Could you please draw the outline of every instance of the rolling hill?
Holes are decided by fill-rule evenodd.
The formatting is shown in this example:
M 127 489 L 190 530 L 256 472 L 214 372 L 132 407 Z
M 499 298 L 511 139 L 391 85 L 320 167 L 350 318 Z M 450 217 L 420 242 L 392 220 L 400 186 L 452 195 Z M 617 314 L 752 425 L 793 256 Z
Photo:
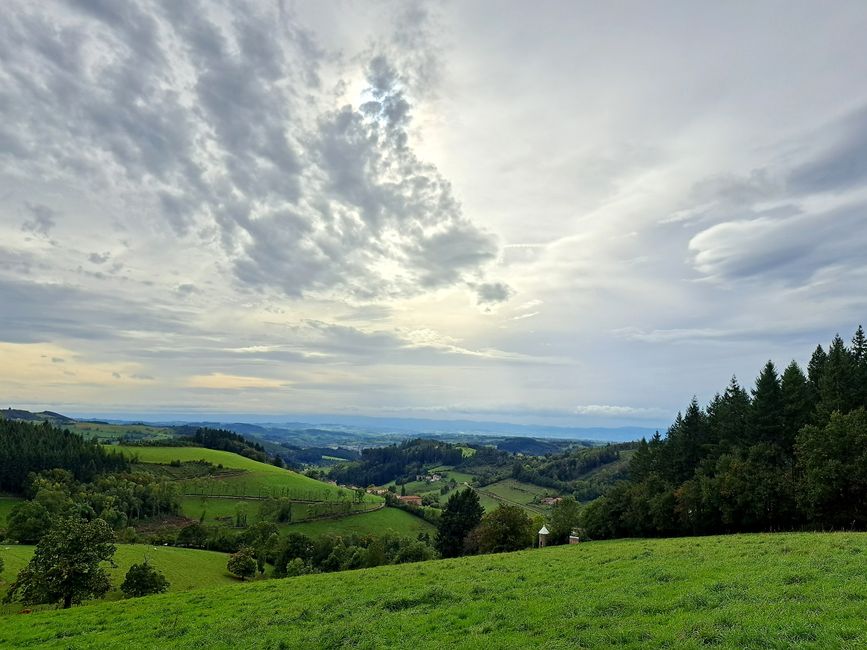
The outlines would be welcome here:
M 114 560 L 117 566 L 109 569 L 113 589 L 106 596 L 105 600 L 117 600 L 123 598 L 119 588 L 130 566 L 147 558 L 151 564 L 162 572 L 170 582 L 169 593 L 233 584 L 239 581 L 226 571 L 227 554 L 209 551 L 139 544 L 133 545 L 118 544 Z M 33 552 L 34 546 L 18 545 L 0 545 L 0 555 L 6 564 L 0 582 L 0 599 L 16 576 L 19 570 L 27 564 Z M 23 608 L 20 604 L 0 605 L 0 614 L 7 614 L 17 612 Z
M 6 618 L 0 626 L 0 647 L 81 648 L 170 647 L 176 648 L 299 647 L 528 648 L 668 647 L 687 648 L 858 648 L 867 645 L 864 621 L 867 586 L 863 577 L 867 535 L 808 533 L 597 542 L 507 554 L 456 559 L 309 576 L 96 605 Z

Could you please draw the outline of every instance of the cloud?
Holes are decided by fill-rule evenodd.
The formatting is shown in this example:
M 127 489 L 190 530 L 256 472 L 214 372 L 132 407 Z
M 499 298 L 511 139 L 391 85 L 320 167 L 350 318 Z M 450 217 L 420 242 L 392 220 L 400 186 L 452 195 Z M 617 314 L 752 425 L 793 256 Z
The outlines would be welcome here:
M 187 385 L 194 388 L 202 388 L 226 390 L 244 389 L 273 388 L 279 388 L 285 385 L 286 381 L 250 376 L 243 376 L 220 373 L 212 373 L 207 375 L 197 375 L 189 378 Z
M 494 304 L 508 301 L 515 292 L 505 283 L 498 282 L 496 283 L 483 283 L 476 286 L 477 300 L 478 304 Z
M 689 248 L 696 271 L 710 278 L 727 281 L 758 279 L 763 282 L 777 281 L 789 285 L 798 285 L 809 282 L 815 275 L 831 267 L 843 266 L 850 269 L 862 268 L 867 262 L 867 231 L 863 226 L 867 203 L 857 203 L 834 210 L 805 213 L 791 209 L 751 219 L 725 222 L 714 225 L 698 233 L 689 241 Z
M 275 6 L 232 5 L 217 13 L 196 2 L 149 4 L 131 1 L 120 8 L 104 2 L 74 2 L 70 11 L 48 13 L 22 2 L 0 29 L 1 52 L 4 62 L 4 127 L 20 138 L 17 157 L 0 157 L 0 167 L 64 176 L 71 183 L 92 188 L 122 187 L 131 211 L 154 215 L 175 235 L 218 244 L 238 283 L 254 290 L 277 290 L 289 296 L 332 295 L 363 301 L 415 295 L 479 278 L 498 252 L 496 239 L 470 221 L 463 213 L 447 179 L 414 151 L 410 135 L 414 107 L 408 88 L 420 88 L 436 79 L 436 48 L 426 9 L 404 8 L 394 17 L 395 37 L 372 46 L 363 55 L 366 102 L 354 97 L 335 108 L 333 92 L 322 85 L 323 74 L 343 83 L 358 70 L 326 51 L 281 2 Z M 34 217 L 24 228 L 45 237 L 54 224 L 53 213 L 44 206 L 30 206 Z
M 635 418 L 660 418 L 670 414 L 663 409 L 613 405 L 609 405 L 589 404 L 576 406 L 574 409 L 575 414 L 590 416 L 605 416 Z
M 48 206 L 40 204 L 34 204 L 27 202 L 25 206 L 31 217 L 22 223 L 21 230 L 44 237 L 48 237 L 51 230 L 56 224 L 57 212 Z
M 817 142 L 811 143 L 816 151 L 811 159 L 797 166 L 788 176 L 788 185 L 792 190 L 803 193 L 828 192 L 839 192 L 862 186 L 867 180 L 867 157 L 864 153 L 867 148 L 867 105 L 862 107 L 825 127 L 816 136 Z
M 88 260 L 94 264 L 100 265 L 105 263 L 111 258 L 111 254 L 107 252 L 102 254 L 96 253 L 92 253 L 88 256 Z

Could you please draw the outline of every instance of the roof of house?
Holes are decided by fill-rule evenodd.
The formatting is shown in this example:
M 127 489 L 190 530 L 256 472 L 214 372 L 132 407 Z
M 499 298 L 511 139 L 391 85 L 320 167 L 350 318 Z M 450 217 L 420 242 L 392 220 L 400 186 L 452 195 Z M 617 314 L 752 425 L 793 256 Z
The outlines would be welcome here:
M 541 535 L 545 535 L 549 534 L 549 531 L 546 526 L 542 525 L 544 526 L 539 530 L 539 534 Z

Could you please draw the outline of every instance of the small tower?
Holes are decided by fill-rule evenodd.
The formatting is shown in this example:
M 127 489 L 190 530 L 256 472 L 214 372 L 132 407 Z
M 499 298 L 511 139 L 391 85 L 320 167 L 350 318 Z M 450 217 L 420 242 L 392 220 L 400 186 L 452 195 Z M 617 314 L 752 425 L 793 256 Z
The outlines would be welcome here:
M 539 547 L 541 548 L 546 546 L 547 542 L 547 538 L 550 532 L 544 524 L 543 527 L 539 530 L 538 534 L 539 542 Z

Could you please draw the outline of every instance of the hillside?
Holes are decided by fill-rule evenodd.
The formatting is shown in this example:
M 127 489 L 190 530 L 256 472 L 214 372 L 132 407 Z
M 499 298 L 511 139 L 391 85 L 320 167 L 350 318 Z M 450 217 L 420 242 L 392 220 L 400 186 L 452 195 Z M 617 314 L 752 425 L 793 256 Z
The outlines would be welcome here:
M 227 555 L 223 553 L 199 550 L 138 544 L 134 545 L 118 544 L 114 560 L 117 567 L 109 568 L 113 589 L 106 596 L 106 600 L 117 600 L 123 597 L 118 588 L 131 565 L 141 562 L 146 556 L 150 563 L 164 574 L 170 583 L 169 592 L 171 593 L 238 583 L 237 579 L 229 574 L 226 569 Z M 0 555 L 4 560 L 5 566 L 0 583 L 0 599 L 20 569 L 24 567 L 32 555 L 34 547 L 22 545 L 0 545 Z M 0 604 L 0 614 L 18 612 L 23 608 L 19 603 L 7 605 Z
M 289 647 L 546 648 L 616 647 L 640 649 L 649 647 L 798 648 L 864 647 L 867 643 L 864 621 L 867 586 L 862 576 L 867 534 L 819 534 L 813 533 L 598 542 L 529 551 L 310 576 L 34 614 L 8 617 L 0 628 L 0 647 L 86 648 L 171 647 L 178 648 Z
M 253 460 L 230 452 L 194 447 L 133 447 L 117 446 L 112 448 L 119 451 L 130 459 L 135 458 L 141 463 L 167 465 L 174 461 L 184 463 L 203 461 L 226 471 L 207 477 L 182 479 L 186 487 L 185 492 L 192 494 L 244 496 L 282 496 L 312 500 L 339 500 L 353 497 L 351 491 L 307 477 L 296 472 Z M 371 501 L 378 500 L 368 496 Z

